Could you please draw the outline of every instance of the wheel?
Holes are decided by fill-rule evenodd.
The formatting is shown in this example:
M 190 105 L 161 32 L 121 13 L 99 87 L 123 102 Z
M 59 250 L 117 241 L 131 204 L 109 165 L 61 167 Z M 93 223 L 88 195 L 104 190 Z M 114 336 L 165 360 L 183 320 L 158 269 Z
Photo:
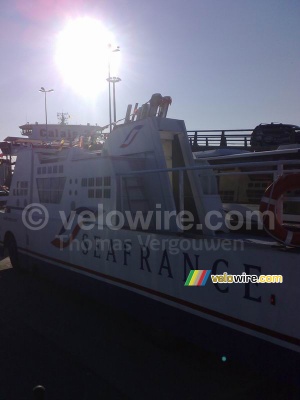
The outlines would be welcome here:
M 19 257 L 18 253 L 18 249 L 16 241 L 14 237 L 15 236 L 9 236 L 7 243 L 8 252 L 11 263 L 13 267 L 13 268 L 20 269 Z

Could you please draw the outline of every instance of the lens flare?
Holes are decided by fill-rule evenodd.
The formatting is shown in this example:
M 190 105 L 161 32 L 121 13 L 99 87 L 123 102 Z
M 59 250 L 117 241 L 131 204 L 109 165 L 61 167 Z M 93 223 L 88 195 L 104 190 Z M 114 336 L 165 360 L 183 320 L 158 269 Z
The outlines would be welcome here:
M 112 52 L 116 47 L 114 44 L 115 41 L 113 35 L 98 21 L 87 17 L 69 21 L 65 29 L 58 34 L 55 58 L 56 64 L 63 77 L 65 84 L 72 88 L 76 93 L 86 97 L 94 97 L 107 87 L 108 67 L 109 63 L 114 74 L 119 63 L 119 52 Z

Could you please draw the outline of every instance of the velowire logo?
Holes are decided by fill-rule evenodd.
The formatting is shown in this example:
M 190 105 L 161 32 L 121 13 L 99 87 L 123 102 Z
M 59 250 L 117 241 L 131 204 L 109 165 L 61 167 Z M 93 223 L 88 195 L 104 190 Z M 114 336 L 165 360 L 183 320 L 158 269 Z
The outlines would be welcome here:
M 209 276 L 211 272 L 211 270 L 191 270 L 186 281 L 184 286 L 205 286 L 206 283 Z

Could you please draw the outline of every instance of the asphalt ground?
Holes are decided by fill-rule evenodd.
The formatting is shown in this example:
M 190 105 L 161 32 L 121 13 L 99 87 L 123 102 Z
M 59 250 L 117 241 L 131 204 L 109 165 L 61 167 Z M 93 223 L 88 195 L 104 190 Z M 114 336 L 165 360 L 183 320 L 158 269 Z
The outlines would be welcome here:
M 33 399 L 33 388 L 37 385 L 44 385 L 46 392 L 45 400 L 136 399 L 140 400 L 155 399 L 246 399 L 300 399 L 299 388 L 285 384 L 277 379 L 260 374 L 246 366 L 229 360 L 225 362 L 219 357 L 181 339 L 154 331 L 149 332 L 148 327 L 117 309 L 111 308 L 73 290 L 58 282 L 54 282 L 42 275 L 16 271 L 11 266 L 9 260 L 0 261 L 0 400 Z

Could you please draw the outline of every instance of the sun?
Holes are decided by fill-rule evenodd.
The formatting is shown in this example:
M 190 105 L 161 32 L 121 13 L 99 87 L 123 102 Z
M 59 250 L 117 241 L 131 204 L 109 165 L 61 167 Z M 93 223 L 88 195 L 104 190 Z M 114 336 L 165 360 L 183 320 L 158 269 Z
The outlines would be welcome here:
M 58 68 L 63 77 L 65 83 L 80 95 L 87 97 L 94 97 L 107 87 L 108 67 L 109 63 L 115 74 L 120 60 L 118 54 L 112 50 L 116 49 L 114 36 L 99 21 L 91 18 L 86 17 L 70 20 L 64 29 L 58 34 L 57 39 L 55 59 Z

